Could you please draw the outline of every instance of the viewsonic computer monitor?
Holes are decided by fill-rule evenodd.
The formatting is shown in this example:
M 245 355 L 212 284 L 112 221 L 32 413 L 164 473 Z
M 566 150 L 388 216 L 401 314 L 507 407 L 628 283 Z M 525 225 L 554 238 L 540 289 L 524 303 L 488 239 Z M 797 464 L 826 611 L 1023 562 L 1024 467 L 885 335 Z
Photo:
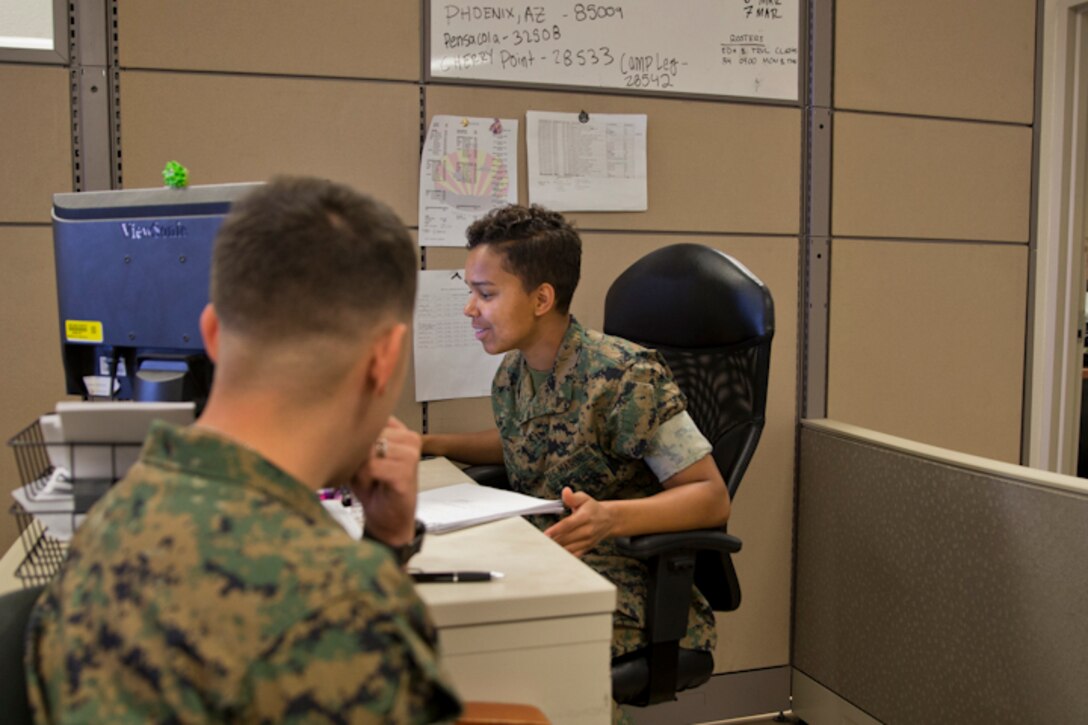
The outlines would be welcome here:
M 204 350 L 198 319 L 209 298 L 209 276 L 213 240 L 232 203 L 260 184 L 226 184 L 188 187 L 68 193 L 54 195 L 53 222 L 60 337 L 68 393 L 91 399 L 154 401 L 195 401 L 199 411 L 208 396 L 213 370 Z

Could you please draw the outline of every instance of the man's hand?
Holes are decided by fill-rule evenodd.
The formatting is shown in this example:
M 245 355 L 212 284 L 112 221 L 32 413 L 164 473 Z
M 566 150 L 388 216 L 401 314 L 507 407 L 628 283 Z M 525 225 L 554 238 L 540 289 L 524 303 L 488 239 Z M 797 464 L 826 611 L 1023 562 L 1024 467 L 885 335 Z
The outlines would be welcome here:
M 563 487 L 562 498 L 564 505 L 571 510 L 571 514 L 543 532 L 577 557 L 581 557 L 610 535 L 614 527 L 615 522 L 607 503 L 598 501 L 583 492 L 574 492 L 570 487 Z
M 374 444 L 369 460 L 356 474 L 351 482 L 350 487 L 364 509 L 364 525 L 368 535 L 391 546 L 400 546 L 411 542 L 414 537 L 415 516 L 418 487 L 418 469 L 421 453 L 421 437 L 394 417 L 390 419 Z

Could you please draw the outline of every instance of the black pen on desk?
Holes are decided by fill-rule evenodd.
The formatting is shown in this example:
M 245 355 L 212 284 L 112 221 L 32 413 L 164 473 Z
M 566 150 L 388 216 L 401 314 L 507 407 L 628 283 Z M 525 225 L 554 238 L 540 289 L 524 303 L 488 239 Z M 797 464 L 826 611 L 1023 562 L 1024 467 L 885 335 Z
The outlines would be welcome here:
M 411 572 L 412 579 L 417 583 L 451 583 L 474 582 L 485 582 L 503 578 L 502 572 L 486 571 L 450 571 L 448 572 Z

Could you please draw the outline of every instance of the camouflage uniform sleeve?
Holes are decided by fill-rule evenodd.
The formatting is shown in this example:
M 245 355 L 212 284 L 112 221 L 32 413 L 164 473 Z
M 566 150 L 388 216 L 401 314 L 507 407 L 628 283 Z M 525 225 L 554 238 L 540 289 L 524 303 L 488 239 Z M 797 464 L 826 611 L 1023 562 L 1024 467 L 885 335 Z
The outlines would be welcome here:
M 323 604 L 318 610 L 292 626 L 249 671 L 251 713 L 243 719 L 267 722 L 431 723 L 453 721 L 461 712 L 460 702 L 439 667 L 435 650 L 435 635 L 413 593 L 405 592 L 416 604 L 405 610 L 375 607 L 365 595 L 344 595 Z
M 659 480 L 663 482 L 712 453 L 713 448 L 700 431 L 686 410 L 663 422 L 652 438 L 646 452 L 645 461 Z
M 685 399 L 658 353 L 650 353 L 638 360 L 626 370 L 618 383 L 617 395 L 608 417 L 608 426 L 612 439 L 611 450 L 620 457 L 639 459 L 645 458 L 651 441 L 662 424 L 685 410 Z

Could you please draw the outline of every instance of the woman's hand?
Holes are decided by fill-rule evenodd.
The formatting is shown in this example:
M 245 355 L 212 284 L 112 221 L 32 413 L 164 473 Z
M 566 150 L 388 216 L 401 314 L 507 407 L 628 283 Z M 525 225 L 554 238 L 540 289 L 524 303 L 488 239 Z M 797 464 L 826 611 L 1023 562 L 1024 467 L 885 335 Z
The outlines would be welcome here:
M 563 503 L 572 513 L 543 532 L 577 557 L 581 557 L 603 540 L 611 535 L 615 525 L 614 518 L 607 502 L 601 502 L 582 492 L 574 492 L 570 487 L 564 487 L 562 494 Z

